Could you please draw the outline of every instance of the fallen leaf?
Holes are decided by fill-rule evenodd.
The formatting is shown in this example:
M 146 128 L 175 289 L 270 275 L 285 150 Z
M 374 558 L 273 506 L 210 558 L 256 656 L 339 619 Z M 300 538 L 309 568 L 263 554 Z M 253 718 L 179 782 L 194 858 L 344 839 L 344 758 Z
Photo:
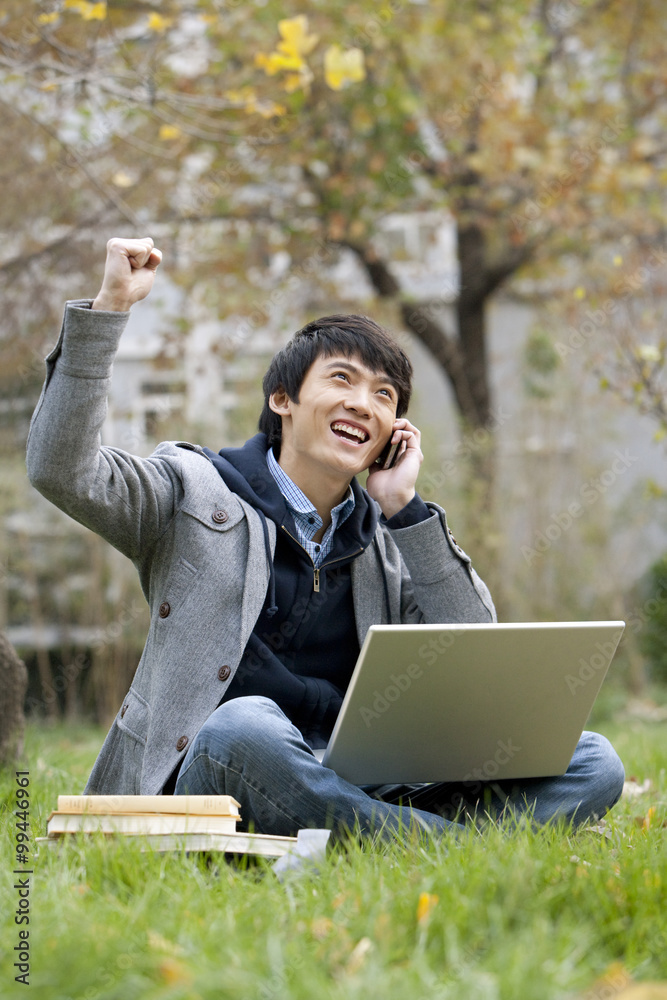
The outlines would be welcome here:
M 621 962 L 613 962 L 605 971 L 584 993 L 579 996 L 578 1000 L 598 1000 L 603 996 L 613 996 L 622 995 L 617 991 L 624 991 L 627 986 L 632 983 L 632 978 Z
M 636 778 L 632 777 L 623 784 L 623 795 L 630 798 L 636 797 L 640 795 L 645 794 L 651 789 L 652 785 L 650 779 L 645 779 L 643 783 L 639 783 Z
M 170 985 L 183 984 L 188 984 L 192 981 L 193 977 L 190 969 L 181 962 L 172 958 L 166 957 L 158 964 L 158 973 L 163 982 Z
M 325 916 L 315 917 L 311 923 L 311 932 L 317 940 L 323 940 L 330 932 L 333 926 L 333 920 L 329 917 Z
M 605 836 L 608 840 L 612 838 L 612 834 L 607 825 L 606 820 L 602 819 L 596 825 L 586 826 L 583 831 L 595 833 Z
M 667 720 L 667 706 L 661 706 L 649 699 L 633 699 L 628 702 L 622 714 L 622 715 L 641 719 L 648 722 L 662 722 Z
M 643 822 L 643 829 L 646 830 L 652 825 L 655 817 L 656 811 L 656 807 L 652 805 L 648 810 Z
M 439 901 L 439 896 L 435 894 L 431 894 L 427 892 L 422 892 L 419 897 L 417 908 L 417 920 L 419 924 L 425 923 L 428 919 L 432 911 Z
M 646 982 L 642 983 L 637 983 L 615 995 L 619 1000 L 667 1000 L 667 982 Z
M 346 965 L 346 971 L 351 974 L 356 973 L 362 966 L 368 954 L 373 949 L 373 942 L 367 937 L 363 937 L 357 944 L 351 953 L 348 961 Z
M 183 947 L 174 942 L 167 939 L 158 932 L 150 928 L 147 935 L 149 945 L 152 950 L 164 952 L 171 956 L 183 953 Z

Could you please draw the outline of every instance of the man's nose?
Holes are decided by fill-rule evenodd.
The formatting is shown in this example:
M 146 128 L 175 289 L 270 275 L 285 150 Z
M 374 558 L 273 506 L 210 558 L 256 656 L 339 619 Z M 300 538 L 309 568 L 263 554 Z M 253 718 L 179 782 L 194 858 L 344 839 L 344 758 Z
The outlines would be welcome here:
M 346 402 L 346 406 L 358 413 L 369 416 L 372 410 L 371 395 L 370 387 L 364 385 L 360 383 L 355 385 L 354 389 L 348 396 Z

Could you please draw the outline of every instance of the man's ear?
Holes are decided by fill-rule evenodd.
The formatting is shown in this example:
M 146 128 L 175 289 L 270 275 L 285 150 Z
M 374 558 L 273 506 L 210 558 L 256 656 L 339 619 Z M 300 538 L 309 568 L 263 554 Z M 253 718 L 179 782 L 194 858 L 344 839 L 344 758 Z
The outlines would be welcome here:
M 280 389 L 270 395 L 268 402 L 271 410 L 281 416 L 287 416 L 291 414 L 291 406 L 292 402 L 285 390 L 281 387 Z

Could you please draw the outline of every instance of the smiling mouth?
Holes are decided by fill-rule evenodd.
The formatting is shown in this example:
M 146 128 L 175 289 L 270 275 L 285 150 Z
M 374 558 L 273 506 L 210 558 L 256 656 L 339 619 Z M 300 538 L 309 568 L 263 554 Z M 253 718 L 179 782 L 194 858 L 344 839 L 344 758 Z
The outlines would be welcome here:
M 369 439 L 369 433 L 360 428 L 342 421 L 337 421 L 331 424 L 331 428 L 337 437 L 355 444 L 366 443 Z

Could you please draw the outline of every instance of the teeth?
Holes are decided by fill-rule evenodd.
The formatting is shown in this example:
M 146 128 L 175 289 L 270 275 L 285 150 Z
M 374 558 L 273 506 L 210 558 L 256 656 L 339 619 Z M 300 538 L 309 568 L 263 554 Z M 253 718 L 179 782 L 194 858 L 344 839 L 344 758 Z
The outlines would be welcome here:
M 366 432 L 359 428 L 342 422 L 336 422 L 332 424 L 332 430 L 341 430 L 349 434 L 358 437 L 363 443 L 367 440 L 369 435 Z

